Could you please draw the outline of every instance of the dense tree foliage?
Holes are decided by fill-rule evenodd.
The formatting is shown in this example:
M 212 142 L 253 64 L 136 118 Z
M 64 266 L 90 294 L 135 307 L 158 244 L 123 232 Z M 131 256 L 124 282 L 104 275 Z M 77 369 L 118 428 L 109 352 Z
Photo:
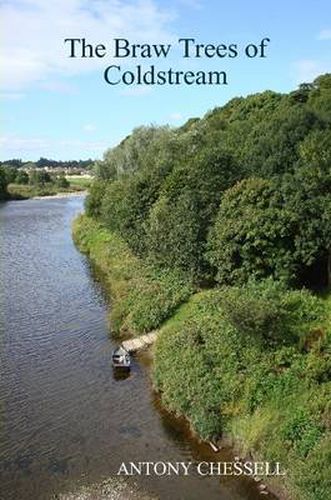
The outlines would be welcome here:
M 1 166 L 0 168 L 0 200 L 4 200 L 6 198 L 7 194 L 7 184 L 8 184 L 6 175 L 5 171 Z
M 56 186 L 59 188 L 68 188 L 70 185 L 69 181 L 67 179 L 63 173 L 56 177 L 55 182 Z
M 29 182 L 29 176 L 27 172 L 21 169 L 19 169 L 15 177 L 14 182 L 17 184 L 27 185 Z
M 11 159 L 3 161 L 0 161 L 0 166 L 9 166 L 17 169 L 24 168 L 22 169 L 31 168 L 43 168 L 47 167 L 53 169 L 51 168 L 62 169 L 74 169 L 87 170 L 91 168 L 93 164 L 93 160 L 90 159 L 86 160 L 79 160 L 59 161 L 45 158 L 41 157 L 40 159 L 34 162 L 30 161 L 25 162 L 20 159 Z
M 233 436 L 244 457 L 250 451 L 254 457 L 266 457 L 271 461 L 279 461 L 286 472 L 286 483 L 282 477 L 281 485 L 287 487 L 291 498 L 322 500 L 330 497 L 330 395 L 330 357 L 328 353 L 327 330 L 323 301 L 305 290 L 288 290 L 269 279 L 241 286 L 210 290 L 194 295 L 160 331 L 154 354 L 154 381 L 164 404 L 178 415 L 185 415 L 199 435 L 207 439 L 224 434 Z
M 60 190 L 66 191 L 70 189 L 73 190 L 80 190 L 85 188 L 88 180 L 84 177 L 73 177 L 74 181 L 69 182 L 63 170 L 57 171 L 47 170 L 43 168 L 37 168 L 26 170 L 18 166 L 19 160 L 13 160 L 13 162 L 4 165 L 0 167 L 1 175 L 1 199 L 24 199 L 36 196 L 42 196 L 55 194 Z
M 276 181 L 250 178 L 239 183 L 225 193 L 221 204 L 216 222 L 210 234 L 209 245 L 210 249 L 209 258 L 217 271 L 217 281 L 223 284 L 245 283 L 250 277 L 262 278 L 270 275 L 292 284 L 300 282 L 327 284 L 327 271 L 329 250 L 331 246 L 331 227 L 330 204 L 331 180 L 330 173 L 324 169 L 311 167 L 299 167 L 292 173 L 288 173 Z
M 216 280 L 223 284 L 245 283 L 250 277 L 263 278 L 271 274 L 280 279 L 285 274 L 286 278 L 291 277 L 295 270 L 292 265 L 290 242 L 288 236 L 290 220 L 288 212 L 284 210 L 276 187 L 272 181 L 259 178 L 250 178 L 237 184 L 226 192 L 223 197 L 215 225 L 211 231 L 209 241 L 209 259 L 217 271 Z
M 330 246 L 330 201 L 331 129 L 331 75 L 323 75 L 310 84 L 304 84 L 289 94 L 281 94 L 269 91 L 243 98 L 235 98 L 223 107 L 212 110 L 203 119 L 192 119 L 178 129 L 151 126 L 138 128 L 116 147 L 107 151 L 102 161 L 97 162 L 95 168 L 97 179 L 87 203 L 88 214 L 99 217 L 110 229 L 119 233 L 136 253 L 144 256 L 160 267 L 176 267 L 200 280 L 215 278 L 221 283 L 245 282 L 250 277 L 263 278 L 271 275 L 293 284 L 324 285 L 327 280 L 327 264 Z
M 140 333 L 160 327 L 154 354 L 154 382 L 167 408 L 188 418 L 192 428 L 204 439 L 217 438 L 224 430 L 244 447 L 243 456 L 250 450 L 254 456 L 281 462 L 287 471 L 286 485 L 293 497 L 320 500 L 330 497 L 329 467 L 330 417 L 330 294 L 324 298 L 305 289 L 330 285 L 331 263 L 331 75 L 323 75 L 310 84 L 303 84 L 295 91 L 285 95 L 269 91 L 243 98 L 233 99 L 223 107 L 214 109 L 201 119 L 194 118 L 178 129 L 147 127 L 138 128 L 118 146 L 106 152 L 104 159 L 95 166 L 97 176 L 86 202 L 87 215 L 77 221 L 76 241 L 105 272 L 114 298 L 112 318 L 114 331 Z
M 46 183 L 50 183 L 52 180 L 50 175 L 47 171 L 41 170 L 36 170 L 38 169 L 31 171 L 29 178 L 29 183 L 32 185 L 45 185 Z

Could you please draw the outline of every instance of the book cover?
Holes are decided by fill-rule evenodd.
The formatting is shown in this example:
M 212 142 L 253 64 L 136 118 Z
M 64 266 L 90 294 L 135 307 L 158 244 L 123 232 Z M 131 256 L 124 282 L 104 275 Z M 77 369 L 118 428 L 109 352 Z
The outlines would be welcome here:
M 0 288 L 0 500 L 139 500 L 256 499 L 325 500 L 331 498 L 330 395 L 331 161 L 331 9 L 329 1 L 301 2 L 174 0 L 7 0 L 0 2 L 1 29 Z

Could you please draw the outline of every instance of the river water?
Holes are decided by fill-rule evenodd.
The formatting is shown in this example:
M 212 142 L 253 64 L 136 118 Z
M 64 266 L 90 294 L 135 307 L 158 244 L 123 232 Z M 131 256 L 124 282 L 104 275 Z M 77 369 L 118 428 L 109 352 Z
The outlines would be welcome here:
M 0 205 L 1 266 L 0 315 L 0 498 L 4 500 L 46 500 L 87 485 L 97 484 L 110 476 L 115 477 L 122 462 L 139 461 L 165 461 L 180 462 L 219 461 L 231 458 L 231 451 L 213 454 L 208 446 L 199 444 L 189 433 L 185 424 L 163 411 L 151 389 L 148 357 L 135 358 L 129 378 L 117 380 L 111 368 L 111 354 L 114 344 L 106 320 L 107 304 L 102 287 L 86 258 L 77 251 L 71 239 L 71 221 L 83 208 L 83 197 L 57 199 L 17 201 Z M 249 479 L 205 477 L 192 474 L 186 477 L 135 477 L 130 487 L 138 499 L 144 492 L 160 499 L 255 499 L 260 498 L 256 483 Z M 128 493 L 121 498 L 130 498 Z

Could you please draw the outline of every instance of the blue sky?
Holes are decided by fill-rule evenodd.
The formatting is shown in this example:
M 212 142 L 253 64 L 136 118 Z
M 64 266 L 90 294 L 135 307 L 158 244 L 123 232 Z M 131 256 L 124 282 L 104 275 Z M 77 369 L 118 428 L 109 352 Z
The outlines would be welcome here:
M 331 0 L 277 0 L 271 2 L 239 0 L 233 2 L 216 0 L 5 0 L 0 2 L 1 31 L 0 40 L 0 89 L 1 161 L 12 157 L 35 160 L 41 156 L 56 159 L 72 159 L 101 158 L 105 149 L 115 145 L 135 127 L 140 125 L 168 123 L 173 126 L 179 126 L 192 116 L 202 116 L 210 109 L 222 105 L 235 95 L 245 95 L 267 89 L 283 92 L 293 89 L 301 82 L 311 81 L 319 74 L 331 71 Z M 160 69 L 171 67 L 177 70 L 227 71 L 228 86 L 168 86 L 164 87 L 108 86 L 103 79 L 103 71 L 109 64 L 120 64 L 125 71 L 139 64 L 149 67 L 153 63 Z M 110 48 L 113 39 L 125 37 L 133 43 L 171 43 L 174 49 L 165 61 L 151 60 L 115 61 L 109 56 L 98 60 L 70 59 L 62 40 L 69 37 L 85 38 L 90 43 L 103 43 Z M 266 59 L 247 59 L 241 55 L 234 59 L 207 58 L 184 60 L 177 48 L 177 40 L 182 37 L 194 37 L 197 43 L 237 43 L 240 48 L 251 42 L 258 44 L 263 37 L 270 37 Z

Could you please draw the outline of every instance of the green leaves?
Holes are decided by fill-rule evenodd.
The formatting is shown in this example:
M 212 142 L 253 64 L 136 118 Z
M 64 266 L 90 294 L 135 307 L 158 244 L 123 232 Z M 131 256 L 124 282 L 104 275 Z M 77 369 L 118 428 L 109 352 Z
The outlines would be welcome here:
M 0 200 L 2 200 L 6 199 L 7 195 L 7 183 L 8 185 L 6 174 L 3 168 L 1 166 L 0 168 Z
M 288 174 L 275 181 L 258 178 L 250 178 L 239 183 L 224 193 L 215 225 L 210 232 L 208 247 L 208 259 L 216 269 L 216 278 L 219 283 L 226 284 L 244 283 L 251 277 L 258 279 L 271 276 L 277 279 L 285 280 L 288 284 L 316 284 L 324 286 L 327 282 L 327 256 L 331 243 L 330 237 L 331 231 L 329 174 L 315 175 L 312 168 L 301 167 L 292 174 Z M 315 282 L 309 274 L 310 268 L 315 269 Z

